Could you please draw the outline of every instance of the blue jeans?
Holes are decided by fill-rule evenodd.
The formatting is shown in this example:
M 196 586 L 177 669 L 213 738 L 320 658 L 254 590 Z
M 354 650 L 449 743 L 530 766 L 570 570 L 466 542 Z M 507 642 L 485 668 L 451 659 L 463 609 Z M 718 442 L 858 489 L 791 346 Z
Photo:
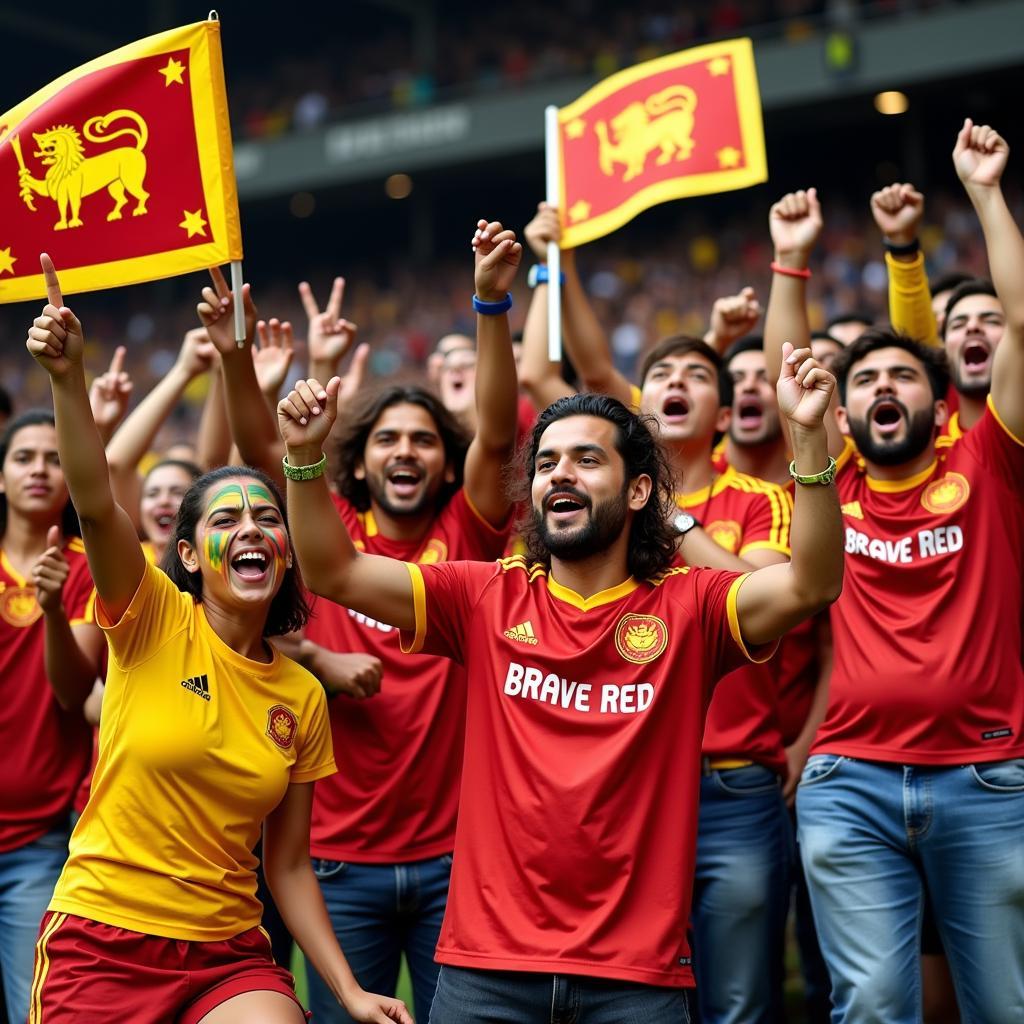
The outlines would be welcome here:
M 426 1021 L 434 995 L 438 970 L 434 957 L 446 904 L 452 859 L 450 854 L 422 861 L 386 865 L 340 862 L 313 858 L 313 864 L 337 938 L 358 982 L 367 991 L 393 996 L 396 990 L 402 952 L 406 957 L 412 980 L 416 1019 Z M 308 972 L 310 1007 L 318 1024 L 350 1024 L 350 1018 L 315 971 Z
M 41 920 L 52 897 L 54 888 L 68 855 L 68 830 L 63 828 L 51 832 L 20 848 L 0 854 L 0 969 L 2 973 L 4 998 L 10 1024 L 24 1024 L 28 1016 L 34 961 L 34 951 Z
M 799 839 L 822 951 L 832 979 L 833 1022 L 916 1024 L 922 1012 L 919 961 L 923 901 L 927 890 L 949 962 L 963 1021 L 991 1023 L 1024 1022 L 1024 759 L 935 768 L 860 761 L 833 754 L 810 757 L 797 792 Z
M 442 966 L 428 1024 L 589 1024 L 691 1024 L 692 990 L 578 976 L 472 969 Z
M 764 1024 L 779 1019 L 781 1008 L 780 979 L 775 966 L 783 943 L 793 856 L 792 836 L 777 774 L 764 767 L 755 764 L 748 767 L 705 772 L 701 782 L 696 871 L 693 906 L 694 957 L 700 1020 L 706 1024 Z

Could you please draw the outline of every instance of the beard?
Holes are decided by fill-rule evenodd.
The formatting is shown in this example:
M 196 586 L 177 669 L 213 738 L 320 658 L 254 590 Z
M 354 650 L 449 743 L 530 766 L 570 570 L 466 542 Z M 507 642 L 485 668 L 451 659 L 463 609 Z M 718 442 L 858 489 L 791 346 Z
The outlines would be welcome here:
M 626 486 L 619 495 L 600 504 L 595 507 L 588 498 L 570 488 L 559 488 L 560 492 L 573 494 L 590 511 L 586 523 L 582 526 L 559 530 L 550 529 L 542 512 L 532 508 L 531 525 L 534 538 L 548 554 L 566 562 L 580 561 L 606 550 L 622 532 L 625 527 L 628 507 Z
M 963 371 L 963 364 L 959 361 L 952 367 L 952 375 L 954 387 L 958 394 L 970 399 L 983 399 L 988 395 L 991 388 L 991 377 L 983 381 L 974 378 L 965 382 Z
M 932 442 L 935 430 L 933 407 L 921 410 L 911 415 L 903 404 L 891 398 L 884 399 L 899 407 L 907 424 L 905 436 L 899 441 L 876 441 L 871 435 L 871 419 L 874 403 L 864 418 L 860 419 L 849 418 L 849 429 L 859 452 L 867 461 L 882 466 L 895 466 L 912 460 L 921 454 Z

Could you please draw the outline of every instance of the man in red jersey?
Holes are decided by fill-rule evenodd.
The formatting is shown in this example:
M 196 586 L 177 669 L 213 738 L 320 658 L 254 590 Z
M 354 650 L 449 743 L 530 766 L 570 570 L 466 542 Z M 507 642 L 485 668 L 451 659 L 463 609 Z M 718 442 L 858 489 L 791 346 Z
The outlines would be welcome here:
M 1021 574 L 1024 552 L 1020 518 L 1024 480 L 1024 241 L 1004 201 L 999 183 L 1009 154 L 1006 144 L 991 128 L 966 122 L 957 139 L 953 162 L 981 221 L 1007 328 L 995 356 L 987 411 L 969 433 L 951 445 L 936 448 L 948 378 L 941 353 L 889 332 L 871 331 L 850 346 L 836 364 L 840 393 L 839 425 L 847 436 L 838 481 L 845 525 L 846 585 L 832 612 L 835 658 L 827 717 L 816 739 L 797 794 L 800 840 L 822 947 L 832 978 L 835 1022 L 920 1020 L 919 950 L 923 894 L 927 892 L 956 984 L 962 1017 L 990 1022 L 1018 1020 L 1024 981 L 1024 854 L 1019 840 L 1024 823 L 1024 674 L 1021 669 Z M 783 340 L 808 337 L 804 299 L 807 259 L 822 225 L 814 190 L 788 195 L 771 210 L 776 272 L 766 326 L 766 351 L 777 366 Z
M 834 598 L 841 587 L 841 539 L 829 479 L 822 421 L 834 381 L 803 352 L 790 353 L 780 378 L 780 404 L 791 421 L 797 473 L 806 474 L 793 518 L 792 561 L 747 573 L 671 567 L 676 554 L 672 475 L 647 424 L 614 399 L 586 394 L 564 398 L 541 414 L 524 461 L 531 507 L 524 531 L 532 558 L 417 566 L 359 552 L 335 515 L 329 491 L 314 469 L 334 417 L 339 383 L 300 382 L 278 408 L 288 452 L 289 498 L 304 574 L 315 592 L 401 627 L 408 651 L 428 650 L 463 662 L 469 678 L 466 758 L 449 903 L 438 949 L 443 966 L 430 1019 L 439 1024 L 493 1019 L 494 1006 L 512 1023 L 547 1017 L 608 1024 L 642 1013 L 649 1022 L 688 1020 L 687 989 L 694 985 L 686 931 L 694 868 L 701 735 L 713 684 L 746 657 L 766 658 L 780 635 Z M 482 319 L 500 310 L 497 293 L 485 293 L 474 300 Z
M 334 698 L 329 705 L 338 772 L 316 786 L 310 847 L 314 865 L 338 937 L 360 984 L 393 996 L 403 952 L 410 968 L 417 1016 L 426 1019 L 438 974 L 433 958 L 446 902 L 455 836 L 465 722 L 465 672 L 459 664 L 433 655 L 402 656 L 397 631 L 388 615 L 366 616 L 356 606 L 318 601 L 303 640 L 288 652 L 318 677 Z M 348 411 L 338 426 L 332 458 L 336 513 L 360 550 L 418 564 L 498 557 L 505 548 L 510 507 L 503 485 L 503 467 L 513 449 L 517 413 L 514 364 L 507 339 L 492 335 L 497 318 L 481 319 L 475 380 L 477 430 L 470 444 L 452 414 L 433 393 L 416 386 L 395 385 L 373 393 Z M 512 279 L 519 261 L 520 246 L 492 249 L 507 237 L 498 223 L 478 226 L 494 259 L 478 261 L 477 287 Z M 250 423 L 249 432 L 237 436 L 240 452 L 249 463 L 281 472 L 280 437 L 274 447 L 250 426 L 269 411 L 258 403 L 247 414 L 234 409 L 231 420 Z M 341 1024 L 350 1020 L 320 976 L 310 971 L 310 1001 L 316 1020 Z M 247 394 L 234 377 L 249 367 L 229 351 L 224 361 L 230 403 Z

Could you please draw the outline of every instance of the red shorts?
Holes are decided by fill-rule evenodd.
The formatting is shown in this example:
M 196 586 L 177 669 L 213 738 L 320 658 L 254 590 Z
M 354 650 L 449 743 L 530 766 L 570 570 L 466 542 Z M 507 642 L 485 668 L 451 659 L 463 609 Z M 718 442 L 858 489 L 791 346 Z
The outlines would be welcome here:
M 253 991 L 276 991 L 297 1002 L 292 975 L 273 961 L 269 939 L 261 928 L 252 928 L 226 941 L 196 942 L 151 936 L 52 910 L 44 916 L 36 948 L 29 1020 L 31 1024 L 107 1024 L 111 1021 L 130 1021 L 134 1024 L 196 1024 L 212 1009 L 236 995 Z

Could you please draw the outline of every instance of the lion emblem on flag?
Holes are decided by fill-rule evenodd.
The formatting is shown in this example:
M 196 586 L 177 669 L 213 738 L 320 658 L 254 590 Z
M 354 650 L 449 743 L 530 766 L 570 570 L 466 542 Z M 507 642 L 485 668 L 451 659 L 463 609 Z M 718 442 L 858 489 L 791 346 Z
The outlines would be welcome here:
M 18 137 L 12 137 L 11 141 L 19 166 L 20 195 L 30 209 L 35 210 L 31 196 L 49 197 L 57 203 L 59 218 L 53 230 L 81 227 L 83 223 L 80 214 L 83 199 L 105 188 L 115 204 L 106 216 L 107 222 L 120 220 L 129 194 L 136 201 L 132 216 L 146 215 L 149 194 L 143 186 L 148 166 L 144 150 L 148 140 L 148 128 L 142 117 L 133 110 L 117 109 L 105 115 L 90 118 L 83 125 L 81 134 L 71 124 L 56 125 L 43 132 L 33 133 L 37 149 L 33 154 L 47 169 L 42 179 L 34 177 L 25 164 Z M 123 145 L 87 156 L 82 139 L 92 143 L 108 143 L 123 136 L 133 137 L 134 144 Z M 126 120 L 135 123 L 108 134 L 111 123 Z
M 596 121 L 595 128 L 600 144 L 599 158 L 602 172 L 609 176 L 614 175 L 616 163 L 626 165 L 621 181 L 628 182 L 643 173 L 649 153 L 659 151 L 655 163 L 662 167 L 672 160 L 683 161 L 689 158 L 695 146 L 692 137 L 697 96 L 691 87 L 674 84 L 650 96 L 646 100 L 633 102 L 611 119 L 611 134 L 605 121 Z

